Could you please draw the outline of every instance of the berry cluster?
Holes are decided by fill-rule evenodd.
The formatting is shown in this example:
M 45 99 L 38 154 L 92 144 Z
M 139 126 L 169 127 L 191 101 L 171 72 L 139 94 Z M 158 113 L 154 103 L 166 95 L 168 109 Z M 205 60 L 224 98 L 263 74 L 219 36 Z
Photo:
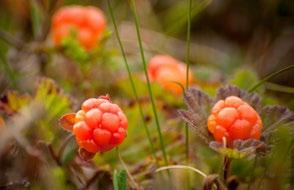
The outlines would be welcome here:
M 251 139 L 260 139 L 261 132 L 262 126 L 262 122 L 260 117 L 258 113 L 248 104 L 241 99 L 235 96 L 230 96 L 223 100 L 219 100 L 214 106 L 211 111 L 211 115 L 209 116 L 207 121 L 208 127 L 209 132 L 213 134 L 215 140 L 221 142 L 223 141 L 223 138 L 225 138 L 229 146 L 232 145 L 233 141 L 238 139 L 242 140 Z
M 83 102 L 81 109 L 75 115 L 75 119 L 73 127 L 73 132 L 80 147 L 92 153 L 101 152 L 107 151 L 122 143 L 126 135 L 126 131 L 128 126 L 128 122 L 126 117 L 118 105 L 111 103 L 108 97 L 103 96 L 98 98 L 90 98 Z
M 65 37 L 69 35 L 72 30 L 76 33 L 78 42 L 86 49 L 89 50 L 95 47 L 98 41 L 99 41 L 106 26 L 106 21 L 102 11 L 95 7 L 91 6 L 86 6 L 86 7 L 74 5 L 73 6 L 69 6 L 62 8 L 56 12 L 53 16 L 52 21 L 52 31 L 53 39 L 56 45 L 59 45 Z
M 182 63 L 170 56 L 166 55 L 158 55 L 153 57 L 150 61 L 148 65 L 148 73 L 151 81 L 155 81 L 156 82 L 164 89 L 173 93 L 177 95 L 181 95 L 182 93 L 182 88 L 178 85 L 180 84 L 184 86 L 186 85 L 186 65 Z M 190 73 L 189 71 L 189 84 L 192 84 L 193 80 L 191 71 Z

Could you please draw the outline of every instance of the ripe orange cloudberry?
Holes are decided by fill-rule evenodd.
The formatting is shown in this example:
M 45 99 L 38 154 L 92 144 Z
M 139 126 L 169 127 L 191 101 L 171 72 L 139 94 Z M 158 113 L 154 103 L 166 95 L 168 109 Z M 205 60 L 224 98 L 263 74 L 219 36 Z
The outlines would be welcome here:
M 75 115 L 73 123 L 72 131 L 75 136 L 77 142 L 80 147 L 91 153 L 104 152 L 109 150 L 117 146 L 122 143 L 126 136 L 126 132 L 128 125 L 127 119 L 125 115 L 118 105 L 111 102 L 108 97 L 102 96 L 98 98 L 90 98 L 83 102 L 81 109 Z
M 166 55 L 157 55 L 152 58 L 149 62 L 148 67 L 148 73 L 151 81 L 155 81 L 156 82 L 164 89 L 173 93 L 177 95 L 181 95 L 182 93 L 182 88 L 178 85 L 180 84 L 184 86 L 186 85 L 186 65 L 180 62 L 174 58 L 170 56 Z M 190 71 L 189 74 L 189 79 L 188 83 L 191 85 L 193 81 L 192 73 Z
M 225 138 L 229 146 L 231 145 L 233 141 L 238 139 L 242 140 L 253 139 L 260 139 L 261 131 L 263 125 L 260 117 L 258 113 L 248 104 L 238 97 L 234 96 L 229 96 L 224 100 L 220 100 L 212 107 L 211 114 L 208 118 L 207 124 L 209 132 L 213 134 L 215 140 L 221 142 L 223 141 L 223 138 Z
M 71 6 L 67 6 L 60 9 L 53 15 L 51 28 L 52 32 L 52 36 L 54 41 L 56 45 L 59 45 L 65 37 L 69 36 L 71 31 L 74 31 L 76 33 L 78 42 L 86 49 L 89 50 L 93 49 L 99 41 L 106 26 L 106 22 L 105 17 L 102 11 L 96 7 L 90 6 L 83 6 L 73 5 Z

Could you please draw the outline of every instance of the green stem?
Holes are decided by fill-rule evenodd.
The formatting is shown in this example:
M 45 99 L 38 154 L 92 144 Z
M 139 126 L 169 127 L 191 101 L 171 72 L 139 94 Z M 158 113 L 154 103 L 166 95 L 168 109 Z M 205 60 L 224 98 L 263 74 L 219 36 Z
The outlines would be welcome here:
M 147 83 L 148 91 L 150 98 L 153 112 L 156 124 L 156 126 L 159 137 L 161 148 L 161 149 L 166 166 L 168 163 L 166 152 L 161 130 L 159 121 L 158 114 L 156 108 L 152 90 L 149 77 L 148 75 L 145 57 L 143 47 L 140 33 L 139 20 L 137 12 L 135 0 L 131 0 L 132 6 L 132 10 L 135 20 L 136 31 L 138 40 L 141 57 L 145 75 Z
M 291 69 L 294 68 L 294 65 L 289 65 L 291 66 L 288 66 L 280 70 L 269 74 L 257 83 L 250 88 L 249 91 L 250 92 L 252 92 L 265 82 L 271 78 L 272 78 L 278 75 L 283 72 Z
M 192 0 L 188 0 L 188 6 L 187 23 L 187 34 L 186 51 L 186 70 L 186 91 L 189 87 L 189 76 L 190 60 L 190 51 L 191 33 L 191 14 Z M 186 150 L 186 155 L 187 161 L 189 158 L 189 131 L 188 126 L 189 125 L 185 124 L 185 128 L 186 144 L 185 142 Z
M 129 65 L 127 60 L 125 51 L 119 34 L 118 29 L 114 15 L 112 7 L 110 0 L 107 0 L 109 10 L 112 22 L 113 22 L 116 38 L 117 38 L 120 48 L 123 57 L 124 63 L 128 74 L 129 82 L 130 80 L 132 90 L 135 97 L 135 99 L 138 105 L 140 114 L 145 131 L 148 139 L 154 159 L 156 159 L 154 146 L 152 142 L 151 136 L 146 123 L 145 122 L 143 110 L 141 105 L 139 99 L 135 84 L 131 73 Z
M 131 182 L 136 189 L 140 189 L 138 184 L 136 182 L 133 177 L 129 171 L 127 166 L 123 160 L 120 154 L 119 148 L 117 146 L 116 151 L 117 155 L 120 162 L 124 169 L 125 169 L 128 176 Z

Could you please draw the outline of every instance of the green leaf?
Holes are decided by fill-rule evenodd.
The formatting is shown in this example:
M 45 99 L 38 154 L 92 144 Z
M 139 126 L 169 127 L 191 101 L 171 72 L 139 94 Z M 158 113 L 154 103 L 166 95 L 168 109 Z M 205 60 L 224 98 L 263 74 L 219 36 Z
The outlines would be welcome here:
M 115 169 L 113 176 L 113 180 L 114 190 L 127 190 L 127 174 L 125 170 L 119 170 L 118 173 Z
M 78 42 L 77 37 L 76 31 L 72 30 L 70 34 L 65 38 L 62 41 L 62 45 L 65 49 L 65 54 L 70 57 L 79 64 L 82 64 L 88 61 L 89 59 L 89 55 L 85 48 L 81 46 L 82 45 Z
M 31 97 L 27 94 L 22 95 L 15 91 L 10 91 L 6 93 L 7 102 L 7 106 L 12 110 L 15 112 L 17 112 L 21 109 L 29 104 L 31 100 Z
M 54 119 L 69 110 L 70 106 L 70 101 L 69 97 L 64 94 L 63 93 L 58 87 L 52 79 L 46 78 L 42 78 L 39 82 L 35 97 L 35 100 L 39 101 L 43 103 L 45 108 L 48 113 L 47 117 L 49 121 Z
M 257 75 L 254 71 L 247 68 L 237 69 L 233 76 L 231 80 L 230 79 L 230 84 L 236 85 L 237 86 L 241 88 L 241 89 L 245 89 L 245 90 L 249 89 L 252 85 L 253 84 L 257 83 L 259 80 Z
M 63 165 L 67 165 L 69 163 L 75 158 L 76 154 L 77 150 L 76 152 L 77 148 L 76 143 L 73 141 L 71 141 L 68 146 L 67 145 L 62 155 L 61 156 L 61 161 Z

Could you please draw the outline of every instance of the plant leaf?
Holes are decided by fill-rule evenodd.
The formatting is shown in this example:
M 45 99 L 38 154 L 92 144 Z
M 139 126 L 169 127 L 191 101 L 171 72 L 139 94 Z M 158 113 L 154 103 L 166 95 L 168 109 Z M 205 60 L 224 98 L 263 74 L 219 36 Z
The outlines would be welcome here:
M 290 125 L 294 123 L 294 113 L 286 107 L 280 106 L 274 105 L 276 106 L 267 106 L 263 108 L 261 114 L 262 114 L 264 126 L 266 127 L 262 134 L 262 136 L 267 142 L 271 135 L 277 128 L 278 127 L 282 125 Z
M 207 106 L 210 108 L 212 101 L 212 100 L 207 94 L 196 88 L 189 88 L 186 92 L 184 96 L 185 103 L 190 111 L 199 112 L 200 110 L 203 111 L 202 113 L 202 114 L 207 115 L 206 113 L 203 113 L 204 112 L 206 112 L 209 110 L 204 110 L 208 107 Z
M 29 104 L 31 100 L 31 97 L 27 94 L 22 95 L 15 91 L 8 91 L 2 98 L 1 96 L 0 105 L 0 109 L 4 110 L 5 112 L 6 113 L 10 115 L 14 113 L 19 112 L 21 109 Z
M 216 101 L 225 99 L 226 97 L 231 96 L 235 96 L 239 97 L 253 107 L 256 111 L 260 113 L 261 111 L 261 100 L 259 96 L 255 93 L 249 93 L 246 91 L 242 90 L 239 88 L 235 86 L 228 85 L 219 89 L 216 97 Z
M 206 143 L 208 144 L 209 140 L 209 135 L 208 131 L 206 127 L 206 120 L 208 116 L 211 106 L 212 100 L 207 94 L 196 88 L 189 88 L 185 93 L 184 98 L 186 106 L 187 106 L 188 110 L 179 110 L 178 113 L 181 118 L 186 122 L 188 123 L 190 127 L 195 130 L 197 135 Z
M 257 154 L 264 155 L 269 151 L 269 146 L 266 145 L 265 142 L 259 140 L 253 139 L 249 139 L 245 140 L 235 140 L 234 143 L 233 147 L 239 151 L 240 152 L 242 152 L 251 157 L 254 157 L 256 153 Z
M 95 153 L 88 152 L 88 151 L 82 148 L 80 148 L 79 151 L 79 156 L 85 161 L 91 160 L 95 155 Z
M 235 140 L 233 144 L 233 148 L 230 148 L 224 147 L 222 143 L 215 141 L 210 142 L 209 145 L 213 150 L 231 158 L 237 159 L 248 158 L 246 159 L 251 159 L 255 157 L 257 155 L 255 154 L 265 155 L 268 151 L 269 150 L 267 145 L 263 142 L 255 139 L 249 139 L 247 140 Z
M 188 111 L 183 110 L 179 110 L 178 113 L 183 120 L 188 123 L 191 128 L 195 130 L 197 135 L 206 143 L 210 142 L 209 141 L 209 135 L 205 125 L 206 121 L 203 120 L 198 114 Z
M 251 84 L 255 84 L 259 81 L 258 76 L 255 71 L 248 68 L 240 68 L 239 70 L 238 68 L 232 77 L 232 80 L 231 78 L 230 83 L 237 86 L 242 89 L 248 89 L 253 85 Z
M 75 122 L 75 113 L 68 113 L 70 114 L 66 114 L 62 116 L 59 120 L 59 122 L 63 129 L 70 131 L 72 131 L 73 126 Z
M 69 97 L 63 93 L 61 89 L 57 86 L 55 82 L 51 79 L 43 77 L 38 81 L 38 85 L 35 96 L 35 100 L 41 102 L 44 106 L 48 114 L 46 118 L 48 122 L 56 120 L 64 113 L 68 112 L 70 107 L 71 102 Z
M 117 172 L 115 169 L 113 176 L 113 180 L 114 190 L 127 190 L 127 172 L 125 170 L 121 170 Z

